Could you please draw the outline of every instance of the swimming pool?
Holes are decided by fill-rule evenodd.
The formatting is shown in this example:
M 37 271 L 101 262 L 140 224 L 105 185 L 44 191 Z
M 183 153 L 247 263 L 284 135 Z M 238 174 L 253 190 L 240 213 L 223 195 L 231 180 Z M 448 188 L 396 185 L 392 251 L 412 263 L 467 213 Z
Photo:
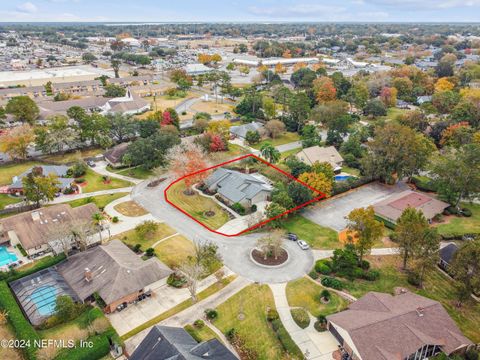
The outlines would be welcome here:
M 32 292 L 30 298 L 35 304 L 37 308 L 38 313 L 43 316 L 48 316 L 54 313 L 56 304 L 57 290 L 55 286 L 51 286 L 47 285 L 48 286 L 43 286 L 38 288 Z
M 353 176 L 345 175 L 335 175 L 334 180 L 339 182 L 341 181 L 345 181 L 349 179 L 354 178 Z
M 18 260 L 17 254 L 9 252 L 6 247 L 2 246 L 0 246 L 0 266 L 3 266 L 8 265 Z

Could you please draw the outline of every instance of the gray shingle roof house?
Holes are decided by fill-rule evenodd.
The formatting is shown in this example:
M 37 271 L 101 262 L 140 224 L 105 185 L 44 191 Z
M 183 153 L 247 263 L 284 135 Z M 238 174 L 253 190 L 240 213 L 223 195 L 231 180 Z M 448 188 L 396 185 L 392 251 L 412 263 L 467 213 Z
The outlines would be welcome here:
M 438 264 L 443 270 L 447 271 L 454 256 L 457 251 L 458 251 L 459 247 L 454 243 L 449 243 L 448 245 L 440 249 L 439 254 L 440 259 L 439 260 L 439 264 Z
M 69 168 L 68 166 L 60 165 L 61 166 L 51 165 L 41 165 L 36 167 L 42 169 L 42 174 L 45 176 L 52 174 L 56 175 L 60 184 L 60 190 L 64 190 L 64 189 L 69 187 L 74 180 L 71 178 L 67 178 L 67 172 Z M 9 192 L 14 193 L 23 191 L 23 186 L 22 179 L 32 172 L 33 167 L 17 176 L 13 177 L 11 186 L 9 184 Z
M 112 147 L 105 152 L 104 155 L 105 160 L 109 163 L 109 165 L 115 168 L 117 168 L 123 166 L 122 159 L 126 152 L 130 143 L 124 142 L 126 143 L 121 143 Z
M 107 313 L 114 311 L 117 306 L 124 302 L 129 302 L 133 301 L 146 290 L 156 283 L 166 279 L 172 273 L 171 269 L 154 257 L 144 261 L 139 257 L 122 242 L 118 240 L 112 240 L 108 244 L 95 247 L 71 256 L 64 262 L 58 265 L 58 271 L 82 301 L 88 301 L 96 291 L 108 306 L 104 309 Z
M 449 355 L 463 350 L 472 343 L 469 339 L 465 337 L 440 303 L 422 296 L 407 291 L 395 296 L 386 293 L 370 292 L 349 306 L 349 309 L 332 315 L 327 316 L 329 330 L 338 340 L 353 359 L 372 360 L 426 359 L 441 351 Z
M 264 127 L 262 123 L 256 122 L 250 122 L 252 123 L 242 124 L 244 125 L 234 126 L 230 127 L 230 133 L 234 136 L 244 139 L 245 139 L 246 135 L 248 131 L 261 131 Z
M 268 182 L 268 180 L 261 175 L 257 174 L 245 174 L 237 171 L 221 168 L 219 168 L 205 180 L 205 184 L 211 192 L 215 192 L 219 195 L 229 204 L 240 203 L 245 207 L 249 207 L 262 201 L 266 201 L 269 197 L 273 188 Z
M 158 325 L 154 326 L 128 359 L 131 360 L 219 360 L 235 360 L 238 358 L 230 352 L 219 340 L 215 339 L 198 343 L 182 328 L 163 326 Z

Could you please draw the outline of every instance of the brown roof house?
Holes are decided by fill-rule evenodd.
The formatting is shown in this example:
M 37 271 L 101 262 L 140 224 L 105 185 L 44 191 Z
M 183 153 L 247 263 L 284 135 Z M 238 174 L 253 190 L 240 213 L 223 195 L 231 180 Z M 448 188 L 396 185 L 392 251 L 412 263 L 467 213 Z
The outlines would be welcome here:
M 119 144 L 114 146 L 108 150 L 104 153 L 104 157 L 105 159 L 111 167 L 116 168 L 122 167 L 126 165 L 122 162 L 122 159 L 127 150 L 130 143 L 121 143 Z
M 380 218 L 386 225 L 394 226 L 404 210 L 408 207 L 411 207 L 422 211 L 427 220 L 431 220 L 436 215 L 442 213 L 445 208 L 449 207 L 449 204 L 429 196 L 425 194 L 409 190 L 407 190 L 391 196 L 384 200 L 373 205 L 376 216 Z
M 452 354 L 462 352 L 472 343 L 469 339 L 465 337 L 440 303 L 404 290 L 401 294 L 394 296 L 384 293 L 370 292 L 349 306 L 349 309 L 332 315 L 327 316 L 328 328 L 344 348 L 354 360 L 385 360 L 426 359 L 438 353 Z
M 86 222 L 91 221 L 93 214 L 99 211 L 95 204 L 91 203 L 79 207 L 73 208 L 68 204 L 60 204 L 14 215 L 0 220 L 0 244 L 5 243 L 9 243 L 13 246 L 20 244 L 29 256 L 35 256 L 50 252 L 57 254 L 64 251 L 64 240 L 54 239 L 53 236 L 58 230 L 60 226 L 64 227 L 69 225 L 73 227 L 75 223 Z M 71 248 L 75 245 L 73 237 L 68 239 Z M 97 238 L 92 236 L 88 238 L 92 245 L 93 245 Z
M 113 240 L 107 244 L 95 247 L 71 256 L 64 262 L 57 266 L 57 270 L 82 302 L 93 301 L 93 294 L 97 292 L 106 304 L 104 311 L 108 313 L 115 311 L 116 307 L 123 303 L 129 303 L 137 300 L 139 296 L 148 291 L 166 283 L 166 278 L 172 273 L 171 269 L 154 257 L 144 261 L 119 240 Z
M 317 145 L 307 148 L 305 148 L 296 155 L 297 158 L 308 165 L 312 165 L 317 162 L 321 163 L 326 162 L 330 163 L 336 171 L 341 170 L 343 162 L 343 158 L 339 153 L 333 146 L 325 147 L 321 147 Z

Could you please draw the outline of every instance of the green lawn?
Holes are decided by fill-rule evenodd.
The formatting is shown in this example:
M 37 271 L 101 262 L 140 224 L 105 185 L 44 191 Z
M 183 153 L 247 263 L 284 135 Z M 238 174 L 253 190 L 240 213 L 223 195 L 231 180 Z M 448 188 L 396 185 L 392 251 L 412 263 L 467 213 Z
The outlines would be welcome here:
M 151 247 L 154 243 L 168 236 L 172 235 L 177 232 L 165 223 L 159 223 L 156 232 L 151 236 L 147 238 L 141 238 L 134 229 L 118 234 L 114 238 L 118 239 L 128 245 L 134 246 L 137 244 L 141 244 L 141 249 L 145 251 L 146 249 Z
M 19 175 L 34 166 L 40 165 L 40 162 L 27 161 L 29 162 L 15 163 L 0 166 L 0 185 L 10 185 L 12 182 L 12 178 Z
M 288 231 L 297 234 L 299 238 L 306 241 L 313 249 L 334 249 L 342 246 L 338 239 L 338 233 L 330 228 L 323 227 L 311 221 L 300 215 L 296 214 L 282 222 L 284 228 Z
M 360 177 L 360 170 L 355 168 L 353 168 L 346 166 L 342 166 L 342 172 L 344 172 L 358 177 L 359 175 Z
M 127 333 L 121 336 L 121 340 L 125 340 L 154 325 L 170 317 L 171 317 L 193 305 L 192 299 L 188 299 L 170 309 L 163 313 L 151 319 L 145 323 L 141 325 Z M 219 291 L 236 279 L 236 275 L 232 275 L 225 278 L 220 281 L 213 284 L 204 290 L 198 293 L 197 296 L 198 301 L 202 301 L 215 293 Z
M 86 186 L 82 187 L 82 192 L 85 193 L 98 191 L 103 190 L 108 190 L 127 187 L 132 186 L 132 183 L 119 179 L 111 177 L 109 183 L 105 183 L 101 175 L 95 172 L 89 168 L 86 174 L 82 178 L 87 182 Z
M 223 152 L 209 153 L 208 157 L 212 163 L 216 164 L 224 162 L 249 153 L 249 151 L 242 147 L 236 144 L 233 144 L 229 143 L 228 146 L 228 151 Z
M 147 170 L 139 166 L 136 167 L 119 169 L 114 169 L 110 167 L 106 168 L 111 172 L 116 173 L 120 175 L 131 177 L 136 179 L 140 179 L 142 180 L 147 179 L 153 175 L 153 171 L 151 170 Z
M 184 328 L 196 341 L 200 343 L 201 342 L 210 340 L 216 338 L 218 338 L 214 331 L 208 326 L 206 325 L 200 328 L 196 327 L 192 324 L 190 324 L 184 327 Z
M 284 134 L 274 139 L 270 139 L 270 138 L 263 140 L 259 143 L 252 146 L 250 146 L 256 149 L 258 149 L 257 150 L 261 148 L 262 144 L 269 142 L 274 146 L 277 146 L 282 145 L 300 140 L 300 137 L 298 133 L 289 132 L 285 132 Z
M 195 248 L 193 242 L 181 235 L 176 235 L 164 241 L 155 247 L 155 253 L 158 258 L 164 263 L 171 268 L 175 268 L 183 262 L 190 256 L 194 256 L 195 252 Z
M 441 224 L 437 226 L 438 232 L 441 234 L 457 234 L 461 235 L 463 234 L 480 233 L 480 204 L 469 204 L 463 203 L 462 207 L 470 209 L 472 212 L 472 217 L 458 217 L 454 216 L 450 217 L 448 223 Z
M 123 192 L 121 193 L 117 193 L 104 195 L 94 196 L 86 198 L 74 200 L 66 203 L 70 204 L 72 207 L 76 207 L 84 205 L 90 203 L 95 203 L 99 209 L 102 209 L 111 202 L 115 200 L 125 196 L 129 194 L 127 192 Z
M 7 194 L 0 194 L 0 210 L 4 209 L 7 205 L 18 203 L 22 201 L 22 198 L 18 197 L 14 197 Z
M 297 148 L 295 149 L 289 150 L 281 153 L 281 160 L 284 160 L 291 156 L 295 155 L 303 149 L 301 148 Z
M 202 196 L 195 192 L 194 195 L 184 195 L 185 186 L 184 182 L 180 181 L 172 186 L 167 192 L 168 200 L 170 201 L 195 218 L 212 229 L 217 229 L 230 220 L 224 209 L 219 206 L 215 201 L 209 198 Z M 211 216 L 204 215 L 208 211 L 213 211 L 215 214 Z
M 348 306 L 348 302 L 331 291 L 331 298 L 329 304 L 324 304 L 319 300 L 319 295 L 324 288 L 320 285 L 306 278 L 300 278 L 287 284 L 286 292 L 289 305 L 292 307 L 299 307 L 304 308 L 314 316 L 317 317 L 320 315 L 328 315 L 343 310 Z
M 443 305 L 465 335 L 475 342 L 480 342 L 480 333 L 478 330 L 478 324 L 480 324 L 480 303 L 474 301 L 473 299 L 466 302 L 460 308 L 456 307 L 456 297 L 455 282 L 441 273 L 437 270 L 432 271 L 426 275 L 423 289 L 419 289 L 408 284 L 406 274 L 400 270 L 401 266 L 401 259 L 397 256 L 388 256 L 374 257 L 370 256 L 366 258 L 370 261 L 372 267 L 380 270 L 381 274 L 379 280 L 372 282 L 358 279 L 352 282 L 345 281 L 346 286 L 346 290 L 356 297 L 360 297 L 370 291 L 375 291 L 389 293 L 393 293 L 395 287 L 404 287 L 421 295 L 438 301 Z
M 280 342 L 271 328 L 266 317 L 267 308 L 275 309 L 275 305 L 272 293 L 270 289 L 267 285 L 252 284 L 228 299 L 217 308 L 218 314 L 218 318 L 214 321 L 214 325 L 221 331 L 225 333 L 234 327 L 239 337 L 243 340 L 245 348 L 256 352 L 258 359 L 286 359 L 286 354 Z M 243 313 L 243 320 L 239 319 L 239 313 Z
M 89 148 L 91 149 L 78 150 L 80 151 L 66 153 L 64 154 L 46 155 L 42 156 L 41 159 L 48 162 L 60 163 L 64 164 L 73 163 L 80 159 L 91 158 L 103 153 L 105 151 L 101 148 Z

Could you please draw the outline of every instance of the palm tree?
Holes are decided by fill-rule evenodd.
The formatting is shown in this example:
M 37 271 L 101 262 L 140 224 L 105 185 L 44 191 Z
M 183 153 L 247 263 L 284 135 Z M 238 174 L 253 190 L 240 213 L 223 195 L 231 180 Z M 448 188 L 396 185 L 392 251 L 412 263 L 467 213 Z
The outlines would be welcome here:
M 263 157 L 267 159 L 269 162 L 274 163 L 278 162 L 281 156 L 280 152 L 269 142 L 267 142 L 261 145 L 260 151 Z
M 97 212 L 92 215 L 92 220 L 95 226 L 97 227 L 101 242 L 103 242 L 102 235 L 102 222 L 105 218 L 102 213 L 98 212 Z

